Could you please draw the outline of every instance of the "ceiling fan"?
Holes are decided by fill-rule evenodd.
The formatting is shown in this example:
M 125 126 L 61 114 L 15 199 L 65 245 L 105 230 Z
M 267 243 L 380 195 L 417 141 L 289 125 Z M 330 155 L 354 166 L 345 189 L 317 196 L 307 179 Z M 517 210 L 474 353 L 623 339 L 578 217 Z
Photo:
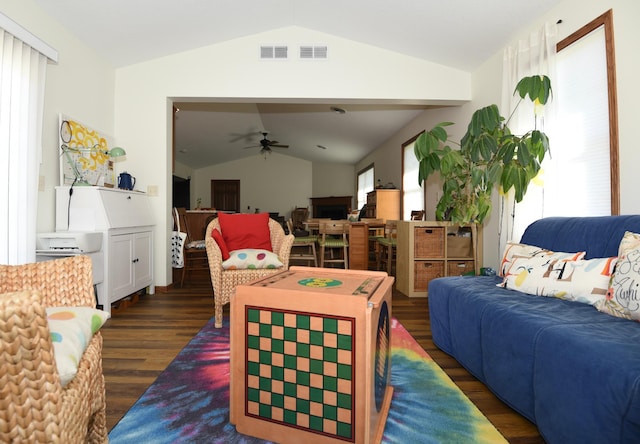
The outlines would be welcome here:
M 263 138 L 259 141 L 259 145 L 255 145 L 244 147 L 244 149 L 252 148 L 256 148 L 261 147 L 260 154 L 266 155 L 272 152 L 271 147 L 280 148 L 289 148 L 289 145 L 281 144 L 277 141 L 268 140 L 267 138 L 268 132 L 262 132 Z

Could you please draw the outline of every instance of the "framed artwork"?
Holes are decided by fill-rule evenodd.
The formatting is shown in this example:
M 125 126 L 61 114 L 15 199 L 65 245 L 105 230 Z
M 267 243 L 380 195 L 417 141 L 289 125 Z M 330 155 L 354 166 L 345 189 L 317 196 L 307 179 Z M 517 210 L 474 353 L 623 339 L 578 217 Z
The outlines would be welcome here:
M 60 185 L 84 185 L 114 187 L 115 177 L 113 161 L 108 154 L 109 147 L 107 137 L 96 130 L 92 129 L 78 121 L 60 113 L 59 118 L 60 175 Z

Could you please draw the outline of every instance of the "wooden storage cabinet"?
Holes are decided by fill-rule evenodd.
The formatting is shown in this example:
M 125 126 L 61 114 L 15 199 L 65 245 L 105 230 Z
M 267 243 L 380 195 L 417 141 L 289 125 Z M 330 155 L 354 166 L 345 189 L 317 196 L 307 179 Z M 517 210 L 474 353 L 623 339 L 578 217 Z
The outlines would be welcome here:
M 400 220 L 400 190 L 392 189 L 379 189 L 367 193 L 367 198 L 366 217 L 387 220 Z
M 109 262 L 112 267 L 109 277 L 112 297 L 116 300 L 126 297 L 140 289 L 151 285 L 153 273 L 152 266 L 152 234 L 148 230 L 143 232 L 113 235 L 109 239 Z
M 412 297 L 427 297 L 428 283 L 433 279 L 446 276 L 457 276 L 473 272 L 478 273 L 480 266 L 479 260 L 482 250 L 482 238 L 480 230 L 474 225 L 468 229 L 470 236 L 458 236 L 459 226 L 448 222 L 424 221 L 399 221 L 397 232 L 397 259 L 396 288 L 405 295 Z

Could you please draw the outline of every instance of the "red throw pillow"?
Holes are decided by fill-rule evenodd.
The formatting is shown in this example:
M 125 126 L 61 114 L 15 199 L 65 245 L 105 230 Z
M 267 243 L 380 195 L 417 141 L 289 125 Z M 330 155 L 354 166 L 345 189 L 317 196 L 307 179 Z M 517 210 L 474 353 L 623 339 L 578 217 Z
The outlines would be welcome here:
M 265 212 L 256 214 L 233 214 L 219 213 L 218 217 L 222 236 L 228 247 L 228 251 L 232 251 L 249 248 L 272 251 L 269 226 L 269 214 Z
M 215 240 L 221 251 L 223 260 L 227 260 L 230 256 L 228 248 L 225 241 L 224 240 L 222 235 L 218 229 L 214 228 L 212 231 L 212 236 L 214 240 Z

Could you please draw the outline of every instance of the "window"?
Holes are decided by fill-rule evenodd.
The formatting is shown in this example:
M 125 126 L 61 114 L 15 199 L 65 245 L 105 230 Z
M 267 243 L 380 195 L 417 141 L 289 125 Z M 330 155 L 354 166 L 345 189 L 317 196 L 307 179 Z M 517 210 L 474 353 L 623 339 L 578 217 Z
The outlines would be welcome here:
M 357 194 L 357 208 L 360 209 L 366 204 L 367 198 L 367 193 L 368 193 L 374 190 L 374 165 L 370 165 L 358 173 Z
M 418 175 L 419 163 L 414 154 L 414 145 L 417 135 L 403 144 L 402 149 L 403 156 L 402 171 L 403 208 L 402 213 L 403 220 L 411 220 L 411 211 L 425 209 L 425 196 L 423 184 L 418 184 Z
M 611 35 L 611 10 L 576 33 L 558 43 L 556 90 L 554 94 L 557 110 L 556 123 L 549 131 L 551 143 L 551 155 L 545 165 L 545 179 L 544 216 L 599 216 L 619 213 L 619 196 L 617 150 L 617 126 L 614 71 Z

